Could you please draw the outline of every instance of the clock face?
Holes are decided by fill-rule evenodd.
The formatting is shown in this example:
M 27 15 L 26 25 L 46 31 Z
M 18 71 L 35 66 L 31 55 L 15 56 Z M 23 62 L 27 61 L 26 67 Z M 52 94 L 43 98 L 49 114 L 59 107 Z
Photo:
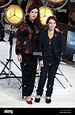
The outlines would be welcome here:
M 20 22 L 21 22 L 21 21 L 23 18 L 23 12 L 21 8 L 17 5 L 10 5 L 12 6 L 8 7 L 5 13 L 5 20 L 10 23 L 12 24 L 16 24 Z
M 40 7 L 40 20 L 43 25 L 47 24 L 46 23 L 46 21 L 48 17 L 53 15 L 53 12 L 52 11 L 49 7 L 45 6 L 41 6 L 43 7 Z
M 57 10 L 65 6 L 68 1 L 69 0 L 42 0 L 40 1 L 44 4 L 42 5 L 45 5 L 55 10 Z

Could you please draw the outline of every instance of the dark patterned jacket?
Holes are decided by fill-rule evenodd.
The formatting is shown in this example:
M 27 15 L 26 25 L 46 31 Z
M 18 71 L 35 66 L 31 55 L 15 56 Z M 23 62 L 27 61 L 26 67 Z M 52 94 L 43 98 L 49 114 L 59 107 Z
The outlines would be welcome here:
M 16 54 L 20 53 L 21 54 L 31 54 L 36 51 L 38 50 L 38 44 L 39 30 L 36 26 L 34 22 L 33 24 L 27 17 L 26 20 L 19 24 L 19 26 L 17 32 L 16 48 Z

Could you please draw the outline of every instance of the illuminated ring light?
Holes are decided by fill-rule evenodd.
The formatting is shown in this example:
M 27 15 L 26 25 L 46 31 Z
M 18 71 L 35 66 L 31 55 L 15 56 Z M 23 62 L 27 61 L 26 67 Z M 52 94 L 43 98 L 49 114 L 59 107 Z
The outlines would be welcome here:
M 66 0 L 47 0 L 50 2 L 58 3 Z
M 53 14 L 52 10 L 48 7 L 47 6 L 43 6 L 39 8 L 40 16 L 40 20 L 43 25 L 47 24 L 46 23 L 46 21 L 48 17 L 53 15 Z
M 20 6 L 16 5 L 12 5 L 6 9 L 5 12 L 5 18 L 6 22 L 14 25 L 20 23 L 23 19 L 24 18 L 23 11 Z
M 48 2 L 56 3 L 61 2 L 65 0 L 42 0 L 40 1 L 44 4 L 42 5 L 46 5 L 47 1 Z
M 51 9 L 58 10 L 62 8 L 67 4 L 68 0 L 48 0 L 47 4 L 48 3 L 51 3 L 55 5 L 57 4 L 61 4 L 59 3 L 63 2 L 61 5 L 55 8 L 53 8 Z

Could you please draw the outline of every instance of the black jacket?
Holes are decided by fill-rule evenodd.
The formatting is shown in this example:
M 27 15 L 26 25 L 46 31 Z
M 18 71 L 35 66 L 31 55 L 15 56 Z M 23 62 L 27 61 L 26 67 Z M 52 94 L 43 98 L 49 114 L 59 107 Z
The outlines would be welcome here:
M 52 39 L 51 46 L 51 63 L 59 63 L 60 62 L 60 58 L 63 54 L 63 41 L 62 34 L 63 33 L 59 32 L 54 31 L 54 35 Z M 49 49 L 48 45 L 49 47 L 48 42 L 48 38 L 49 40 L 48 35 L 48 31 L 46 28 L 44 31 L 43 29 L 40 33 L 39 44 L 39 52 L 43 53 L 41 54 L 43 55 L 39 57 L 39 60 L 44 60 L 44 63 L 46 61 L 48 56 L 49 56 L 49 51 L 48 53 Z

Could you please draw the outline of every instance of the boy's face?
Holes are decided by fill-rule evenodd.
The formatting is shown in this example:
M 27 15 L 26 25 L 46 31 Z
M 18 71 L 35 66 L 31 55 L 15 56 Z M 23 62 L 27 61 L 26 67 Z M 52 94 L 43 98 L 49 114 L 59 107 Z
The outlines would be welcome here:
M 52 19 L 50 19 L 47 25 L 48 25 L 49 30 L 53 31 L 55 29 L 56 25 L 56 21 Z

